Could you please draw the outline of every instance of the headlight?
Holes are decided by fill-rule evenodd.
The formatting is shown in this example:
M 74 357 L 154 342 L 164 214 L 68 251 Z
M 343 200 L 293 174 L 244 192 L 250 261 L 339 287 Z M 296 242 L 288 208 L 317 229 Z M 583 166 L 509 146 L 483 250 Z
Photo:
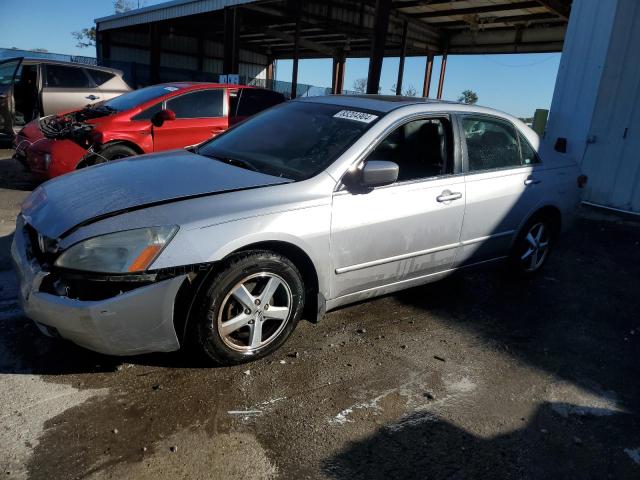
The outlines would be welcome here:
M 147 269 L 173 237 L 178 230 L 178 226 L 162 226 L 123 231 L 91 238 L 74 245 L 61 255 L 55 262 L 56 266 L 70 269 L 104 273 L 128 273 L 141 272 Z

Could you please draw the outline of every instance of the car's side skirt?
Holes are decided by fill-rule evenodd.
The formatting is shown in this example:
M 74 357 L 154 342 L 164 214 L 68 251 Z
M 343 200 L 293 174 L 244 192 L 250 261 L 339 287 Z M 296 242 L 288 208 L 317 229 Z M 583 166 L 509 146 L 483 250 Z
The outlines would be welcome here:
M 326 301 L 326 306 L 325 311 L 329 311 L 339 307 L 345 305 L 391 293 L 413 287 L 433 282 L 441 279 L 457 271 L 468 268 L 499 261 L 505 260 L 508 256 L 502 256 L 456 268 L 449 269 L 413 278 L 403 280 L 384 285 L 371 288 L 352 293 L 332 299 Z

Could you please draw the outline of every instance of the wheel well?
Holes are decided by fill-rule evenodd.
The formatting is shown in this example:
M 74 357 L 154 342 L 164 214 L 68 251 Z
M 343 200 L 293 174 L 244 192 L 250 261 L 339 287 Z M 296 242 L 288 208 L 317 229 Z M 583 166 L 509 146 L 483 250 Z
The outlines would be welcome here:
M 247 245 L 229 254 L 223 259 L 213 263 L 195 273 L 189 281 L 185 281 L 177 294 L 174 306 L 174 326 L 179 339 L 184 344 L 193 306 L 200 295 L 201 288 L 205 283 L 210 274 L 222 263 L 229 258 L 239 253 L 252 250 L 268 250 L 287 257 L 300 270 L 303 280 L 307 297 L 303 314 L 305 318 L 315 321 L 317 313 L 317 305 L 318 279 L 315 267 L 308 255 L 300 248 L 290 243 L 279 241 L 266 241 Z
M 315 267 L 308 255 L 300 248 L 288 242 L 276 241 L 267 241 L 248 245 L 237 250 L 227 256 L 227 258 L 237 253 L 249 250 L 268 250 L 282 255 L 290 259 L 299 270 L 302 275 L 305 289 L 309 293 L 316 293 L 318 290 L 318 279 Z
M 113 140 L 101 146 L 99 151 L 102 151 L 112 146 L 117 144 L 126 146 L 132 149 L 138 154 L 143 154 L 144 152 L 138 145 L 133 142 L 126 140 Z M 78 169 L 88 166 L 92 165 L 95 154 L 91 154 L 86 156 L 80 161 L 76 167 Z
M 551 223 L 553 229 L 554 237 L 558 236 L 561 230 L 562 225 L 561 220 L 561 212 L 557 207 L 548 205 L 542 208 L 537 211 L 531 218 L 538 216 L 542 216 L 548 219 Z

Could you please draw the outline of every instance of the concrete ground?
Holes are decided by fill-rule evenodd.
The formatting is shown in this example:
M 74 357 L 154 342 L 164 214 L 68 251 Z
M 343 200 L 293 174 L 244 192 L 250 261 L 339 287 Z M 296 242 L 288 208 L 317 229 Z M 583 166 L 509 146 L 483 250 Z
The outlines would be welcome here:
M 5 478 L 66 479 L 70 478 L 121 479 L 197 478 L 454 479 L 479 478 L 555 479 L 559 478 L 640 479 L 640 222 L 590 210 L 583 212 L 574 231 L 564 237 L 541 275 L 529 282 L 508 280 L 499 270 L 470 272 L 436 283 L 332 312 L 318 325 L 302 322 L 286 346 L 272 357 L 238 368 L 203 368 L 180 354 L 152 355 L 123 359 L 100 356 L 61 341 L 43 338 L 16 306 L 16 283 L 12 271 L 0 271 L 0 468 Z M 0 265 L 5 268 L 13 216 L 32 185 L 10 160 L 0 160 Z

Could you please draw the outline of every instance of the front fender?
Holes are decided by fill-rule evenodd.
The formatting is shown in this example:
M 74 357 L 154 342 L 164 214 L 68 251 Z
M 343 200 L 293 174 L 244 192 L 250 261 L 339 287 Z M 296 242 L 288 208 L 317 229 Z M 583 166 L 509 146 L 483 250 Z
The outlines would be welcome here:
M 312 260 L 318 276 L 318 285 L 321 293 L 328 296 L 330 241 L 330 204 L 247 218 L 200 228 L 188 229 L 181 229 L 173 240 L 151 266 L 152 269 L 169 268 L 204 263 L 211 263 L 221 261 L 232 253 L 255 243 L 276 241 L 290 244 L 302 250 Z

